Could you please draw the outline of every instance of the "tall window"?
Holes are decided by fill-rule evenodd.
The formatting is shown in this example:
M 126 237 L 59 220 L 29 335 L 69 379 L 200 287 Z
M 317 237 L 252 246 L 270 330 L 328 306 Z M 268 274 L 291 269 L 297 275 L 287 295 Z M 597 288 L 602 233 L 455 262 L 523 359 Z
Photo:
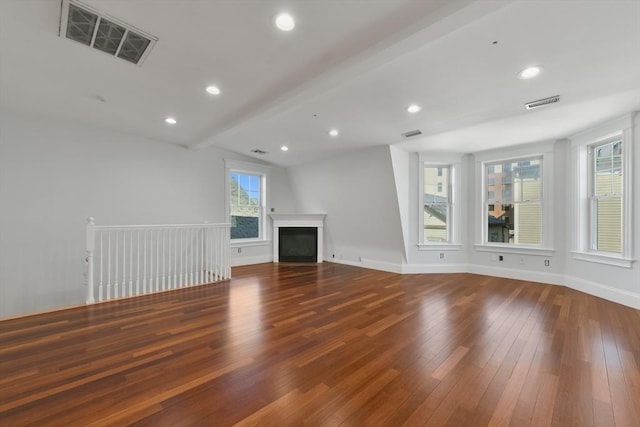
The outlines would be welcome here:
M 622 250 L 623 228 L 623 176 L 622 159 L 623 153 L 622 140 L 617 138 L 615 140 L 597 144 L 589 148 L 589 155 L 590 161 L 589 176 L 590 226 L 591 232 L 590 240 L 591 250 L 621 254 Z
M 423 171 L 424 182 L 423 183 L 423 201 L 422 199 L 424 224 L 423 237 L 423 242 L 451 242 L 452 189 L 451 180 L 451 166 L 439 166 L 435 167 L 426 165 Z
M 267 240 L 266 219 L 267 205 L 267 184 L 269 173 L 269 166 L 225 159 L 227 178 L 226 200 L 227 204 L 228 220 L 231 224 L 230 236 L 232 240 Z
M 248 238 L 260 239 L 260 220 L 262 212 L 261 205 L 261 186 L 262 177 L 258 175 L 247 174 L 236 172 L 231 172 L 230 177 L 230 203 L 231 225 L 231 239 Z
M 540 245 L 541 241 L 542 189 L 542 157 L 533 157 L 521 159 L 497 162 L 485 163 L 485 204 L 487 216 L 486 227 L 486 238 L 488 243 L 497 243 L 535 245 Z

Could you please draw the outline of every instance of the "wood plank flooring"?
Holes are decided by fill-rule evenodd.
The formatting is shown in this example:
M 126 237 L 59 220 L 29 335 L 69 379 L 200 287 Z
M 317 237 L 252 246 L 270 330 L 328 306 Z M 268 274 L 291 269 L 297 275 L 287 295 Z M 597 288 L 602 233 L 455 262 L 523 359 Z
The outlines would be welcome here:
M 402 426 L 640 426 L 640 312 L 563 287 L 467 274 L 400 275 L 329 263 L 318 265 L 296 264 L 267 264 L 234 268 L 232 281 L 9 320 L 0 321 L 0 426 L 92 426 L 115 425 L 158 426 Z

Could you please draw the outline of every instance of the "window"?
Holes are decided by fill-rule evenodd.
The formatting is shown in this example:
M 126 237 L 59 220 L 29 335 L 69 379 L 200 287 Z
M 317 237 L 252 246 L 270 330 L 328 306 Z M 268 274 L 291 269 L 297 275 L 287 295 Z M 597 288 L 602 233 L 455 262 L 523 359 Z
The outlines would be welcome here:
M 227 175 L 227 210 L 231 227 L 231 240 L 266 240 L 266 194 L 268 171 L 267 166 L 235 161 L 225 160 Z
M 573 219 L 573 258 L 579 260 L 607 264 L 630 269 L 633 263 L 631 242 L 633 194 L 631 174 L 631 164 L 633 157 L 633 116 L 628 114 L 572 137 L 572 155 L 573 165 L 572 174 L 574 194 L 571 215 Z
M 590 165 L 589 172 L 589 184 L 590 224 L 591 231 L 590 236 L 591 250 L 616 253 L 622 253 L 623 203 L 622 197 L 623 189 L 622 150 L 622 140 L 616 138 L 616 140 L 597 144 L 589 148 Z
M 231 228 L 231 239 L 248 238 L 258 239 L 261 235 L 260 231 L 261 205 L 261 197 L 262 177 L 258 175 L 247 174 L 236 172 L 231 172 L 230 177 L 230 214 L 232 227 Z
M 542 157 L 529 158 L 489 163 L 485 163 L 485 178 L 486 186 L 485 190 L 486 222 L 486 242 L 522 245 L 540 245 L 542 236 L 541 230 L 542 206 Z M 492 173 L 492 179 L 488 178 Z
M 450 166 L 439 166 L 437 167 L 425 165 L 423 171 L 423 185 L 422 198 L 423 234 L 422 238 L 423 242 L 449 242 L 451 239 L 451 220 L 452 204 L 450 179 L 451 175 L 451 170 Z

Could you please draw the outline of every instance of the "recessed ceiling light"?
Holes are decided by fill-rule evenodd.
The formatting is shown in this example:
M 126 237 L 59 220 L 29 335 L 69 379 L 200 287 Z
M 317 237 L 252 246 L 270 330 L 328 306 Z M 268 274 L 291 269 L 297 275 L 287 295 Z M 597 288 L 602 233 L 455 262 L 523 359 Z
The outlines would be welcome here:
M 337 137 L 339 135 L 339 131 L 336 129 L 332 129 L 329 131 L 329 135 L 332 137 Z
M 537 76 L 541 73 L 542 69 L 541 67 L 537 66 L 533 66 L 527 68 L 523 70 L 518 74 L 519 78 L 524 79 L 529 79 Z
M 221 93 L 220 89 L 216 86 L 211 85 L 206 87 L 206 92 L 212 95 L 218 95 Z
M 174 125 L 177 123 L 176 119 L 172 117 L 168 117 L 164 119 L 167 124 Z
M 290 14 L 286 13 L 281 13 L 275 17 L 275 24 L 277 28 L 283 31 L 292 31 L 295 27 L 295 20 Z
M 287 146 L 283 145 L 282 147 L 281 145 L 281 150 L 284 151 L 288 151 L 289 149 Z
M 415 104 L 412 104 L 408 106 L 407 111 L 412 114 L 421 111 L 421 107 L 419 105 Z

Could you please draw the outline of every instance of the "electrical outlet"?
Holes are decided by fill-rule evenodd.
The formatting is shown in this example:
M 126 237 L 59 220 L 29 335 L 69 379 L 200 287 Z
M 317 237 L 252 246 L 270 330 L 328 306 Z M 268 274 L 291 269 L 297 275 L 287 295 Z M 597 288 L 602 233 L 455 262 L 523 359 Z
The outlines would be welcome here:
M 440 260 L 441 259 L 444 259 L 445 257 L 445 253 L 441 252 L 439 255 Z
M 237 248 L 237 252 L 239 255 L 242 251 L 242 248 L 240 247 Z
M 335 254 L 332 254 L 332 258 L 335 258 Z
M 545 260 L 544 263 L 545 266 L 548 267 L 550 266 L 550 260 Z
M 498 261 L 503 261 L 504 259 L 503 255 L 499 255 L 498 257 Z

